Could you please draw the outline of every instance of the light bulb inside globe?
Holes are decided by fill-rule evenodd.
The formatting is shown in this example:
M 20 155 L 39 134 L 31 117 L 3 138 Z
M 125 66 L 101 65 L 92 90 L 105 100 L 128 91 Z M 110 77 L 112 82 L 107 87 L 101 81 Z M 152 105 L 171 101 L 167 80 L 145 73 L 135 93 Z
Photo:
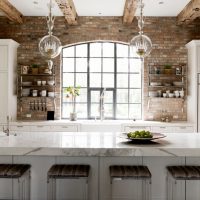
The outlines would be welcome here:
M 45 36 L 40 40 L 39 45 L 39 50 L 42 55 L 47 58 L 50 59 L 57 57 L 60 53 L 62 49 L 61 43 L 59 39 L 55 36 L 51 35 L 47 35 Z
M 133 52 L 136 52 L 137 55 L 143 58 L 144 57 L 148 56 L 150 53 L 152 49 L 152 43 L 149 37 L 145 35 L 141 34 L 138 35 L 133 38 L 132 39 L 130 43 L 130 45 L 132 49 Z

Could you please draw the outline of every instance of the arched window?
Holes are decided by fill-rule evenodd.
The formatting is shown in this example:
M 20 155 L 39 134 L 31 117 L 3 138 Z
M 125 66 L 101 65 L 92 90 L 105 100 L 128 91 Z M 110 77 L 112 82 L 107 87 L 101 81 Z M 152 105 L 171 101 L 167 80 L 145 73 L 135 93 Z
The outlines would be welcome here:
M 80 85 L 80 95 L 76 99 L 75 105 L 77 114 L 79 119 L 89 119 L 100 118 L 101 109 L 100 102 L 100 98 L 104 90 L 104 115 L 105 119 L 141 119 L 142 114 L 141 97 L 142 92 L 141 90 L 142 86 L 141 69 L 141 58 L 131 56 L 129 45 L 115 42 L 100 42 L 92 42 L 77 44 L 63 48 L 62 67 L 62 103 L 61 101 L 62 109 L 62 119 L 69 118 L 69 114 L 71 110 L 71 103 L 69 99 L 67 99 L 64 89 L 70 86 L 76 87 Z

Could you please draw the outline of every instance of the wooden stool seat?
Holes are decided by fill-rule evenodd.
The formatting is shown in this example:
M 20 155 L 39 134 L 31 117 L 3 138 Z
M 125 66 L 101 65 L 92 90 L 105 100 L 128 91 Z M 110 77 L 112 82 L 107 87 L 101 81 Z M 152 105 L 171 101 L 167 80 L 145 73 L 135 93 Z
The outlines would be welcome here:
M 200 166 L 168 166 L 167 169 L 173 178 L 177 180 L 200 180 Z
M 30 169 L 31 166 L 27 164 L 0 164 L 0 178 L 20 178 L 26 171 Z
M 48 173 L 48 177 L 53 178 L 66 178 L 75 177 L 73 178 L 80 177 L 87 177 L 89 176 L 89 172 L 90 166 L 88 165 L 54 165 L 49 169 Z
M 146 179 L 151 178 L 151 174 L 148 168 L 149 167 L 143 166 L 130 166 L 119 165 L 115 166 L 110 166 L 110 174 L 111 178 L 142 178 Z

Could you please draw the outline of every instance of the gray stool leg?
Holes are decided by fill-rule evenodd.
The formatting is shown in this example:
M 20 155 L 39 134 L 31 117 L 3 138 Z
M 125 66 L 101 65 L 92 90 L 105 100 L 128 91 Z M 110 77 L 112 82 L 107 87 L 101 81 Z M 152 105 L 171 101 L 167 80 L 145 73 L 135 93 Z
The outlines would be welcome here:
M 86 178 L 86 182 L 85 193 L 85 200 L 88 200 L 88 178 Z
M 24 175 L 19 178 L 18 179 L 18 184 L 19 200 L 30 200 L 30 170 L 29 170 L 25 173 L 24 174 Z
M 56 185 L 56 179 L 52 178 L 48 178 L 47 185 L 47 199 L 50 200 L 55 200 L 56 198 L 56 190 L 55 192 L 56 188 L 55 189 Z

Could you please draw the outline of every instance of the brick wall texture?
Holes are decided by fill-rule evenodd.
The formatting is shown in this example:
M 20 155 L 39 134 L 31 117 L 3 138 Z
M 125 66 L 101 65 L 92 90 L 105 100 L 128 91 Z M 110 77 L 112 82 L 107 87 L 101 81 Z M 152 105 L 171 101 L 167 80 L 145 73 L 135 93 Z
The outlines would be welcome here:
M 176 117 L 176 120 L 187 120 L 187 109 L 186 105 L 187 97 L 185 101 L 168 99 L 154 99 L 149 101 L 148 94 L 148 64 L 157 65 L 169 63 L 176 65 L 182 63 L 187 64 L 187 49 L 185 48 L 185 44 L 194 39 L 200 39 L 200 20 L 195 20 L 191 25 L 177 26 L 175 17 L 149 17 L 151 18 L 146 18 L 144 32 L 147 35 L 151 38 L 153 45 L 153 49 L 149 57 L 145 58 L 143 74 L 143 107 L 144 119 L 149 120 L 156 120 L 160 118 L 162 110 L 167 110 L 168 115 Z M 135 18 L 131 25 L 123 25 L 121 17 L 79 17 L 79 25 L 75 26 L 69 26 L 63 17 L 56 17 L 53 33 L 61 40 L 63 46 L 70 44 L 81 42 L 98 40 L 119 41 L 129 43 L 132 37 L 138 34 L 137 20 Z M 36 63 L 45 66 L 46 64 L 45 59 L 40 54 L 38 50 L 38 43 L 43 36 L 47 34 L 46 22 L 45 17 L 24 17 L 24 23 L 19 25 L 10 21 L 4 17 L 0 17 L 0 39 L 10 38 L 20 43 L 20 47 L 18 49 L 18 74 L 20 71 L 20 65 L 29 65 Z M 56 101 L 56 119 L 60 119 L 60 62 L 60 58 L 58 57 L 54 60 L 56 75 L 56 90 L 58 97 Z M 29 113 L 29 98 L 25 98 L 22 100 L 18 99 L 18 119 L 26 119 L 26 114 Z M 46 113 L 41 111 L 34 111 L 32 114 L 32 119 L 46 119 Z M 51 102 L 47 102 L 49 110 L 53 109 Z

